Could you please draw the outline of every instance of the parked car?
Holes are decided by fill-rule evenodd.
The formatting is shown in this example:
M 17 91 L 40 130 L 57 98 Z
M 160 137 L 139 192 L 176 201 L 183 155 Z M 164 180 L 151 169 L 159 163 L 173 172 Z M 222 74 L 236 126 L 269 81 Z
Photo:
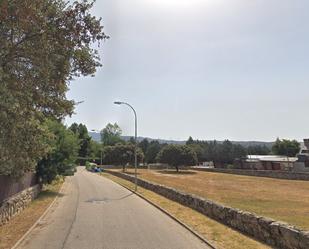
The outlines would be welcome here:
M 93 168 L 92 171 L 92 172 L 99 173 L 97 172 L 102 172 L 103 171 L 99 166 L 98 168 L 97 166 Z

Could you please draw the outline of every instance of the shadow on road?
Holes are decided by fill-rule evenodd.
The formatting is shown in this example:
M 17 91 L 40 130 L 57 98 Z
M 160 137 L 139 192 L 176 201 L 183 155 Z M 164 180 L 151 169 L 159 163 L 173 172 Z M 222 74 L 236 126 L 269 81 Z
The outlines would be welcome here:
M 133 196 L 133 193 L 129 193 L 131 194 L 128 194 L 124 196 L 117 198 L 110 198 L 106 197 L 101 199 L 96 198 L 92 198 L 88 200 L 87 200 L 84 202 L 90 203 L 94 203 L 98 204 L 102 203 L 106 203 L 115 201 L 119 201 L 127 198 L 131 196 L 132 194 Z

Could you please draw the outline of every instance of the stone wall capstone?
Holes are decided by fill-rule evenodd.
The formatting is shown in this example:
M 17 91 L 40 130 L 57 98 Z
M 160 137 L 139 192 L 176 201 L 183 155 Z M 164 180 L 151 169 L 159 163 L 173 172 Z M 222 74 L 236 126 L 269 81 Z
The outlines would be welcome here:
M 38 184 L 34 186 L 26 189 L 5 200 L 1 203 L 0 204 L 0 226 L 5 224 L 6 223 L 14 216 L 19 213 L 28 206 L 30 202 L 34 200 L 38 195 L 40 191 L 40 188 Z
M 293 226 L 251 213 L 225 206 L 219 204 L 192 194 L 185 193 L 175 189 L 148 181 L 140 179 L 138 179 L 138 185 L 157 193 L 169 199 L 177 202 L 193 209 L 215 220 L 265 243 L 271 246 L 283 249 L 309 249 L 309 231 L 303 231 Z M 129 181 L 134 182 L 134 177 L 120 172 L 106 170 L 106 172 Z

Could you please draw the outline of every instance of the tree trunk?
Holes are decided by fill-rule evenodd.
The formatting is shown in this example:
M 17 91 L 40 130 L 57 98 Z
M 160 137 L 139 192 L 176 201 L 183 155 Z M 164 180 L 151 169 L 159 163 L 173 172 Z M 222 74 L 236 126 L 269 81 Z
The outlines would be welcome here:
M 179 167 L 177 165 L 176 168 L 177 174 L 179 171 Z

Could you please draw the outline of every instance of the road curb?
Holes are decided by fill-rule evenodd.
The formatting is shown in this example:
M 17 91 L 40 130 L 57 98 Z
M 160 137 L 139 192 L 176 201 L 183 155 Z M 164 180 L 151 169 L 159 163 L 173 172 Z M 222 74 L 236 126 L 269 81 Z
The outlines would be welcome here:
M 218 249 L 213 245 L 206 239 L 205 238 L 190 227 L 181 221 L 173 215 L 166 210 L 162 208 L 158 205 L 148 199 L 142 195 L 134 191 L 122 184 L 117 182 L 113 181 L 114 182 L 128 190 L 141 198 L 150 204 L 155 207 L 168 216 L 178 223 L 206 244 L 211 248 L 214 249 Z
M 48 207 L 44 212 L 38 219 L 28 230 L 15 244 L 11 249 L 17 249 L 17 248 L 24 240 L 33 230 L 41 221 L 47 214 L 54 205 L 55 203 L 58 199 L 60 195 L 63 191 L 65 183 L 64 181 L 57 195 L 50 205 Z

